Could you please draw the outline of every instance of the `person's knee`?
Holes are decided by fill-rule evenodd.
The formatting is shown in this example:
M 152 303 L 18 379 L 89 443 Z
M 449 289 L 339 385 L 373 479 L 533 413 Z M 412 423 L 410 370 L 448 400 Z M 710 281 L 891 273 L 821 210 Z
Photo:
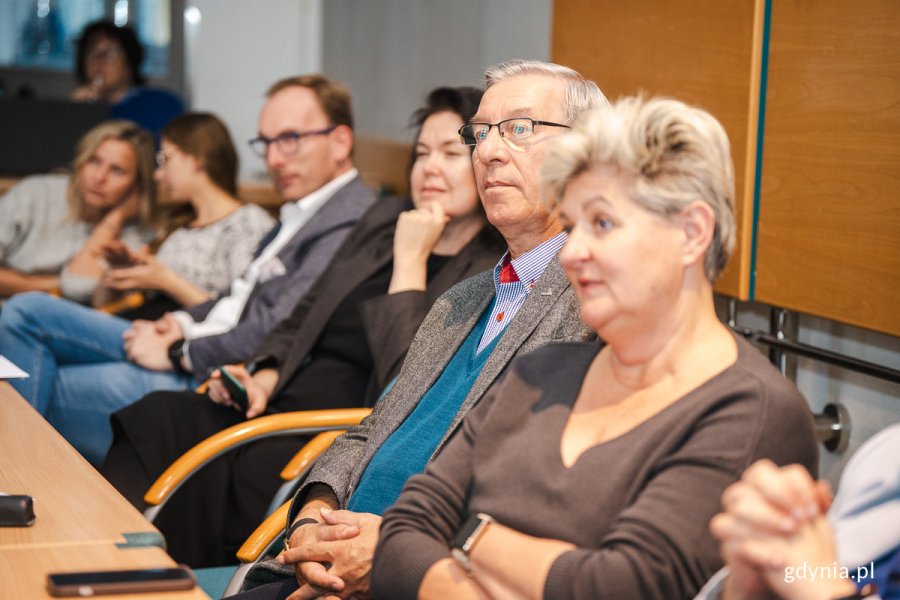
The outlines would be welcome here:
M 7 301 L 0 312 L 0 331 L 9 332 L 28 330 L 35 321 L 35 313 L 41 310 L 45 303 L 45 299 L 51 298 L 42 292 L 26 292 L 14 296 Z

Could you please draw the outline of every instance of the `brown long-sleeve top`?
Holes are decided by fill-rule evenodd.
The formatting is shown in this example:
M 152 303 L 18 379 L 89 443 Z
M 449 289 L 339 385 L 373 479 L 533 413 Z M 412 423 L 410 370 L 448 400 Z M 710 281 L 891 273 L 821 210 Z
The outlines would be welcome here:
M 557 557 L 544 584 L 544 598 L 666 598 L 690 598 L 721 565 L 718 548 L 708 529 L 709 519 L 718 512 L 722 492 L 754 461 L 765 456 L 778 464 L 799 463 L 816 473 L 817 451 L 811 415 L 800 393 L 749 344 L 738 338 L 739 356 L 734 364 L 626 434 L 586 450 L 569 469 L 563 465 L 559 451 L 562 433 L 588 368 L 599 349 L 599 344 L 561 344 L 540 349 L 514 362 L 509 373 L 466 418 L 463 426 L 425 473 L 410 479 L 397 503 L 385 514 L 372 572 L 372 586 L 378 598 L 415 598 L 425 573 L 436 561 L 449 556 L 448 542 L 470 513 L 485 512 L 502 524 L 532 536 L 564 540 L 579 547 Z

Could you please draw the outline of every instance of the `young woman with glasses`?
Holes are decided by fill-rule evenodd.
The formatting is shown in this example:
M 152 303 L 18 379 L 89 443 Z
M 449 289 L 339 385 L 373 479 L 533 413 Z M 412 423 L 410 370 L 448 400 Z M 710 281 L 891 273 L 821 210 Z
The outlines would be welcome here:
M 192 113 L 177 118 L 163 129 L 162 148 L 156 155 L 157 164 L 156 179 L 168 193 L 168 226 L 158 242 L 155 257 L 146 247 L 136 254 L 119 245 L 108 250 L 114 263 L 104 276 L 103 284 L 109 291 L 147 290 L 153 292 L 157 307 L 170 308 L 195 305 L 216 297 L 228 290 L 233 279 L 241 275 L 251 261 L 258 242 L 274 223 L 273 219 L 258 205 L 243 204 L 236 198 L 238 158 L 226 126 L 210 113 Z M 157 309 L 154 316 L 161 316 L 162 310 Z M 145 310 L 142 316 L 151 317 Z

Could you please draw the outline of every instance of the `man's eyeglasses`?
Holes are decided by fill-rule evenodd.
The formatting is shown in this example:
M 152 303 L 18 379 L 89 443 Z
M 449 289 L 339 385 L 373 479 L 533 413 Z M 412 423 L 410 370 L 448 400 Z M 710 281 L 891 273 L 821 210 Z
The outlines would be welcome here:
M 274 143 L 280 153 L 284 156 L 293 156 L 299 149 L 300 140 L 305 137 L 320 135 L 326 135 L 332 132 L 337 126 L 332 126 L 327 128 L 313 131 L 303 132 L 288 132 L 282 133 L 273 138 L 269 138 L 262 136 L 253 139 L 248 142 L 252 150 L 261 157 L 265 158 L 267 154 L 269 146 Z
M 485 123 L 472 123 L 464 125 L 458 130 L 462 143 L 471 146 L 475 146 L 482 143 L 487 137 L 492 127 L 497 127 L 501 137 L 511 142 L 519 142 L 528 138 L 534 133 L 534 127 L 538 125 L 569 128 L 569 125 L 526 118 L 510 118 L 495 124 Z

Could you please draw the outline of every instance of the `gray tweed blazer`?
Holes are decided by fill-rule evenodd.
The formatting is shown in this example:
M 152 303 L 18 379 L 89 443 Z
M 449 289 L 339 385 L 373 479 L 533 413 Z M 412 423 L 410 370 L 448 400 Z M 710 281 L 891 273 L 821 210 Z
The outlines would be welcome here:
M 485 271 L 455 285 L 437 300 L 420 327 L 411 345 L 395 384 L 389 393 L 377 403 L 371 415 L 336 440 L 328 451 L 321 456 L 292 502 L 287 523 L 291 523 L 304 502 L 306 489 L 317 482 L 331 487 L 343 509 L 373 455 L 390 434 L 396 430 L 434 383 L 495 296 L 492 271 Z M 581 322 L 577 298 L 555 257 L 539 279 L 523 305 L 505 330 L 436 450 L 435 456 L 460 424 L 463 418 L 502 373 L 513 358 L 550 343 L 565 341 L 588 341 L 596 338 L 596 333 Z M 244 582 L 245 589 L 293 576 L 293 567 L 284 567 L 270 560 L 259 564 L 249 571 Z
M 296 496 L 291 511 L 291 518 L 299 509 L 307 488 L 316 483 L 329 485 L 344 508 L 370 460 L 380 446 L 402 423 L 435 382 L 494 297 L 494 285 L 491 271 L 485 271 L 456 285 L 439 298 L 426 317 L 414 339 L 394 387 L 375 407 L 372 414 L 359 425 L 337 439 L 332 446 L 318 461 Z M 597 335 L 580 321 L 578 301 L 556 257 L 547 267 L 521 308 L 505 331 L 431 458 L 437 454 L 459 425 L 466 413 L 475 405 L 514 357 L 553 342 L 591 340 Z

